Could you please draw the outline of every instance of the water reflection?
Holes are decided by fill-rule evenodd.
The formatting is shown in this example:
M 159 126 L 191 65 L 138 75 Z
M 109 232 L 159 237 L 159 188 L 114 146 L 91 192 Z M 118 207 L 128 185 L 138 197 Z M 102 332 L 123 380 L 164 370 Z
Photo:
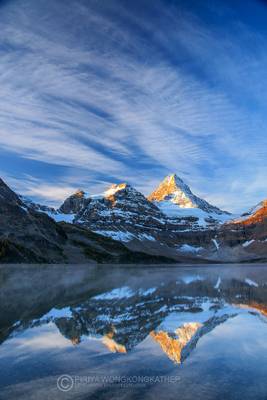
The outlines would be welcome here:
M 192 270 L 176 269 L 163 270 L 159 268 L 155 270 L 116 269 L 112 271 L 94 267 L 74 271 L 67 267 L 62 270 L 50 267 L 49 274 L 45 268 L 15 269 L 11 270 L 7 268 L 1 270 L 0 341 L 4 341 L 19 334 L 24 330 L 39 327 L 52 322 L 57 327 L 58 331 L 74 345 L 79 345 L 85 337 L 98 339 L 112 352 L 125 353 L 135 347 L 149 335 L 157 342 L 169 358 L 175 363 L 179 363 L 186 359 L 201 337 L 207 334 L 218 325 L 242 313 L 252 313 L 255 317 L 267 315 L 267 279 L 265 269 L 259 273 L 259 269 L 228 269 L 223 279 L 211 267 L 201 271 L 201 276 L 197 269 L 193 275 Z M 257 275 L 253 280 L 251 275 Z
M 183 267 L 173 268 L 163 267 L 123 268 L 111 266 L 93 267 L 66 266 L 34 267 L 9 267 L 0 268 L 0 349 L 0 358 L 30 357 L 30 351 L 58 351 L 62 353 L 68 349 L 82 349 L 84 355 L 84 343 L 91 343 L 90 351 L 96 350 L 104 356 L 108 352 L 122 358 L 127 357 L 136 349 L 143 349 L 139 356 L 139 363 L 146 363 L 152 368 L 153 351 L 158 357 L 159 353 L 174 366 L 187 364 L 196 349 L 205 345 L 205 338 L 211 343 L 213 338 L 221 332 L 225 332 L 225 337 L 233 335 L 237 325 L 231 321 L 238 321 L 239 337 L 245 336 L 254 325 L 256 330 L 266 334 L 267 310 L 267 269 L 259 266 Z M 266 349 L 261 342 L 261 336 L 254 344 L 256 350 L 266 355 Z M 58 352 L 50 363 L 50 368 L 56 370 L 59 358 Z M 206 351 L 200 362 L 208 364 L 209 351 Z M 107 359 L 102 359 L 99 365 L 105 370 L 108 364 Z M 151 360 L 146 359 L 145 353 L 149 349 Z M 209 350 L 213 352 L 217 349 L 212 345 Z M 72 352 L 69 362 L 75 359 Z M 22 349 L 27 347 L 27 355 Z M 223 343 L 224 335 L 219 339 Z M 166 365 L 162 371 L 167 372 Z

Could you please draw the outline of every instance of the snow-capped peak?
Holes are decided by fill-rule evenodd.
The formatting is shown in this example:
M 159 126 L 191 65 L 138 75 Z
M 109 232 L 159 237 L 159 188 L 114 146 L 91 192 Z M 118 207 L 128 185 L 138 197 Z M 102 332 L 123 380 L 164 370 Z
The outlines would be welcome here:
M 189 186 L 185 184 L 183 180 L 174 173 L 175 174 L 167 175 L 163 181 L 164 183 L 165 181 L 169 183 L 169 185 L 174 185 L 176 187 L 184 187 L 185 189 L 189 189 L 190 192 L 190 190 Z
M 222 214 L 226 213 L 214 206 L 213 206 L 206 201 L 193 194 L 189 186 L 180 178 L 175 174 L 173 174 L 166 177 L 160 184 L 155 191 L 152 192 L 148 197 L 149 200 L 154 202 L 160 207 L 161 203 L 165 203 L 164 204 L 165 213 L 168 207 L 165 206 L 170 205 L 172 210 L 172 216 L 173 214 L 173 206 L 185 209 L 193 209 L 197 208 L 202 210 L 208 213 Z
M 151 201 L 161 201 L 168 200 L 173 203 L 178 205 L 182 208 L 198 208 L 198 205 L 194 198 L 194 196 L 189 187 L 189 186 L 184 183 L 182 179 L 175 174 L 173 174 L 168 176 L 163 180 L 155 191 L 151 193 L 151 195 L 147 198 Z

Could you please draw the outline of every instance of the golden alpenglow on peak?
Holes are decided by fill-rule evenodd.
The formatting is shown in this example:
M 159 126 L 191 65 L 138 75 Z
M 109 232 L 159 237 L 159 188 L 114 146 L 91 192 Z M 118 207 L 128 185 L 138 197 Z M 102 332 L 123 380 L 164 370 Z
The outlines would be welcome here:
M 237 218 L 236 220 L 230 221 L 229 220 L 229 224 L 233 224 L 247 226 L 259 223 L 264 223 L 267 217 L 267 200 L 263 200 L 263 201 L 259 203 L 256 207 L 252 208 L 249 212 L 242 215 L 241 214 L 241 218 Z
M 185 184 L 182 179 L 179 178 L 175 173 L 166 177 L 154 191 L 148 196 L 148 200 L 158 202 L 166 200 L 171 200 L 171 202 L 176 204 L 183 208 L 196 208 L 197 206 L 192 200 L 191 198 L 193 195 L 188 185 Z
M 171 174 L 164 178 L 157 188 L 147 197 L 149 201 L 153 202 L 166 214 L 170 216 L 175 216 L 179 210 L 184 209 L 199 209 L 207 213 L 214 213 L 219 215 L 224 214 L 229 214 L 212 205 L 205 200 L 199 197 L 193 193 L 188 185 L 180 178 L 175 174 Z
M 117 192 L 121 190 L 126 189 L 126 188 L 128 185 L 128 184 L 124 182 L 125 183 L 116 184 L 112 184 L 109 189 L 105 191 L 105 197 L 108 197 L 113 195 Z

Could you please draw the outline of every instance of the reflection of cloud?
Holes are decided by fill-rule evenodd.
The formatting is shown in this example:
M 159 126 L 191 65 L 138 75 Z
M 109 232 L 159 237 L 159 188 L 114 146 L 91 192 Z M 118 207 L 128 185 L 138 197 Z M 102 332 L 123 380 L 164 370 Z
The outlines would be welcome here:
M 237 208 L 245 204 L 239 193 L 246 190 L 246 203 L 256 203 L 264 193 L 263 183 L 266 175 L 262 168 L 266 159 L 265 120 L 267 97 L 262 91 L 261 83 L 267 79 L 266 67 L 267 57 L 265 37 L 239 21 L 233 28 L 231 20 L 225 28 L 210 26 L 198 17 L 198 9 L 187 10 L 186 5 L 168 8 L 158 0 L 149 6 L 149 17 L 134 8 L 128 10 L 118 1 L 99 6 L 99 3 L 67 2 L 54 1 L 53 5 L 29 0 L 25 2 L 11 2 L 1 7 L 0 74 L 1 93 L 0 106 L 0 143 L 2 151 L 11 151 L 17 157 L 72 168 L 68 173 L 70 181 L 77 168 L 82 169 L 77 178 L 78 186 L 84 181 L 92 187 L 96 180 L 126 180 L 149 193 L 156 181 L 155 174 L 161 179 L 168 172 L 189 173 L 188 182 L 198 194 L 203 194 L 209 200 L 218 192 L 218 206 Z M 42 188 L 31 190 L 36 196 L 50 198 L 49 184 L 44 181 Z M 60 177 L 61 194 L 56 193 L 58 200 L 63 194 L 62 190 L 70 184 Z M 221 12 L 227 16 L 230 8 L 220 4 Z M 52 173 L 45 180 L 52 181 Z M 117 18 L 113 14 L 113 7 L 117 12 Z M 231 186 L 237 180 L 238 186 Z
M 37 350 L 45 349 L 58 348 L 62 348 L 69 347 L 70 343 L 66 340 L 59 334 L 53 333 L 46 333 L 45 336 L 38 337 L 31 339 L 28 341 L 24 341 L 17 344 L 26 347 L 30 347 Z
M 49 323 L 44 327 L 38 327 L 26 330 L 23 334 L 19 336 L 12 339 L 12 344 L 14 348 L 18 348 L 25 351 L 28 349 L 33 350 L 39 351 L 47 350 L 55 348 L 61 349 L 72 346 L 71 341 L 70 341 L 60 334 L 53 323 Z
M 22 332 L 18 331 L 14 337 L 10 337 L 8 340 L 1 344 L 0 361 L 4 362 L 6 358 L 15 360 L 16 364 L 27 363 L 32 357 L 35 358 L 35 354 L 39 352 L 42 353 L 48 352 L 51 350 L 63 350 L 67 348 L 71 348 L 73 346 L 71 341 L 62 336 L 52 321 L 44 326 L 41 326 L 28 329 Z

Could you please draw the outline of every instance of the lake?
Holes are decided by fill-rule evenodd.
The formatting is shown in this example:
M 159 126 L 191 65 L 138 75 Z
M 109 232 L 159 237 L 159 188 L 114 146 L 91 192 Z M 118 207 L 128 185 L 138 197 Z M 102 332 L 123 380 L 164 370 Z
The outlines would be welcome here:
M 38 265 L 0 266 L 0 399 L 149 399 L 213 400 L 218 399 L 267 399 L 267 266 L 253 265 L 162 266 L 125 266 L 111 265 L 91 266 L 71 265 L 67 266 L 55 265 L 44 266 Z

